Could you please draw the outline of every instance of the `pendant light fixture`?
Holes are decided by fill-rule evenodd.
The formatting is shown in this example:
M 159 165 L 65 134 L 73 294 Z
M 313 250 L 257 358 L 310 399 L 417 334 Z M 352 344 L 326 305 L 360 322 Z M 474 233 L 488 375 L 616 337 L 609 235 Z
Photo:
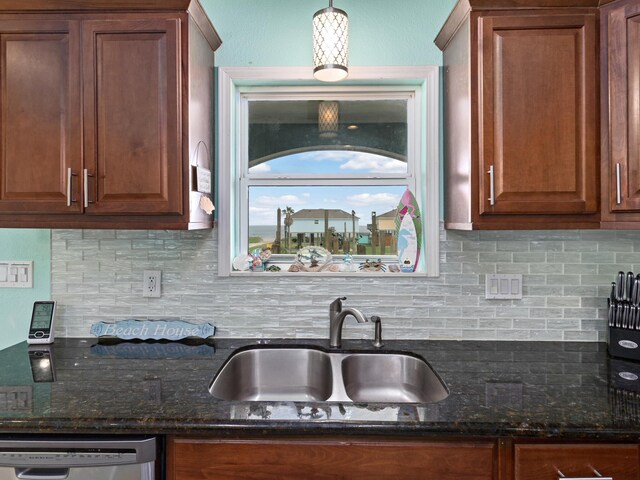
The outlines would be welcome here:
M 318 128 L 320 137 L 325 138 L 333 138 L 337 136 L 339 121 L 339 105 L 337 101 L 322 101 L 319 103 L 318 114 Z
M 333 82 L 346 78 L 348 74 L 348 17 L 345 11 L 333 7 L 333 0 L 329 0 L 329 7 L 315 12 L 313 19 L 313 45 L 314 67 L 314 77 L 320 81 Z

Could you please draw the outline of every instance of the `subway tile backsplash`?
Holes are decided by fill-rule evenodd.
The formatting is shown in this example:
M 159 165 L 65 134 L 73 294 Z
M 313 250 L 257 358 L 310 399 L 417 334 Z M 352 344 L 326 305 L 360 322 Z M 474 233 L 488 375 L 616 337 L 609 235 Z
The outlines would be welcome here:
M 215 323 L 218 337 L 315 338 L 328 336 L 328 305 L 336 296 L 348 296 L 348 305 L 360 308 L 365 314 L 381 316 L 385 338 L 437 339 L 587 341 L 605 341 L 606 299 L 616 272 L 620 270 L 640 271 L 640 231 L 497 231 L 467 232 L 445 231 L 441 229 L 440 278 L 404 277 L 400 274 L 382 277 L 235 277 L 217 277 L 217 230 L 193 231 L 52 230 L 52 294 L 58 303 L 56 335 L 72 337 L 89 336 L 90 325 L 98 321 L 113 321 L 128 318 L 179 318 L 190 321 Z M 523 275 L 523 300 L 484 300 L 484 277 L 486 273 L 514 273 Z M 142 276 L 144 270 L 162 270 L 162 297 L 142 298 Z M 372 325 L 360 325 L 347 319 L 344 330 L 344 338 L 372 338 Z

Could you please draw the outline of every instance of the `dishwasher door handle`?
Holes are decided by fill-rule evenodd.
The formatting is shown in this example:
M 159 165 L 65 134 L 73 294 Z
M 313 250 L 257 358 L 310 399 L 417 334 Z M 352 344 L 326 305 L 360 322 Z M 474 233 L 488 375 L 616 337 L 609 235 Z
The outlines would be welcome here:
M 24 480 L 66 480 L 69 476 L 70 469 L 66 468 L 15 468 L 15 475 L 17 479 Z

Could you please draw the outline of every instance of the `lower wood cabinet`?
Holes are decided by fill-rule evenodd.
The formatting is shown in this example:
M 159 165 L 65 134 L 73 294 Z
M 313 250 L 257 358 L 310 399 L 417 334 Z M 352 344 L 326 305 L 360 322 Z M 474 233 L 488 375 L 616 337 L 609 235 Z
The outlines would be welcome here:
M 412 479 L 457 480 L 556 480 L 587 480 L 640 480 L 640 444 L 559 442 L 504 438 L 467 440 L 463 438 L 442 440 L 415 438 L 409 439 L 333 437 L 290 437 L 271 440 L 253 438 L 241 439 L 191 438 L 171 437 L 167 443 L 167 480 L 298 480 L 305 479 L 340 480 L 391 480 Z
M 638 445 L 580 444 L 515 444 L 514 449 L 514 480 L 556 480 L 565 477 L 569 480 L 578 478 L 582 480 L 591 479 L 595 480 L 601 477 L 617 480 L 638 480 L 640 476 L 639 461 L 639 449 Z
M 167 480 L 230 480 L 234 479 L 253 480 L 307 480 L 312 479 L 335 480 L 390 480 L 427 478 L 442 480 L 489 480 L 495 478 L 496 442 L 479 442 L 380 441 L 370 440 L 335 439 L 305 440 L 239 440 L 173 439 L 168 443 L 167 462 Z

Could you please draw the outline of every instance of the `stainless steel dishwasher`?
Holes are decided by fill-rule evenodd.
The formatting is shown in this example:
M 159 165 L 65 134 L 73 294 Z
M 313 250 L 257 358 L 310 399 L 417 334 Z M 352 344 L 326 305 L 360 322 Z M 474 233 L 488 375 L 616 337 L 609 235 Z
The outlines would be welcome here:
M 113 437 L 105 438 L 80 436 L 56 438 L 39 436 L 29 437 L 20 436 L 0 437 L 0 480 L 14 480 L 18 479 L 39 480 L 156 480 L 157 440 L 153 437 L 121 438 Z

